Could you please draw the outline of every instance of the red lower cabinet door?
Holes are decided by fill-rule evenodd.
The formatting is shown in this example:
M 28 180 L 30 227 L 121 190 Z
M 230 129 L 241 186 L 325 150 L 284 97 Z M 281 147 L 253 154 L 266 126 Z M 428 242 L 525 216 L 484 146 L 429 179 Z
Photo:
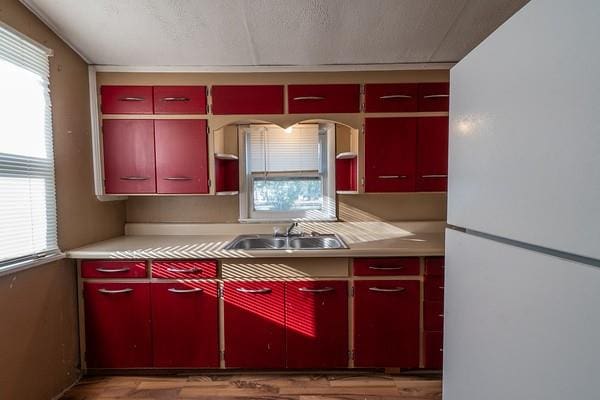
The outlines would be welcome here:
M 103 146 L 105 181 L 105 192 L 110 194 L 156 193 L 154 131 L 153 120 L 103 120 Z
M 415 190 L 416 153 L 417 127 L 416 118 L 366 118 L 365 123 L 365 192 L 409 192 Z
M 343 368 L 348 366 L 348 308 L 347 281 L 306 281 L 304 282 L 286 282 L 286 340 L 287 368 Z
M 154 120 L 155 127 L 156 159 L 157 192 L 175 194 L 195 194 L 208 193 L 208 164 L 206 120 Z
M 176 283 L 151 283 L 153 351 L 154 367 L 165 368 L 217 368 L 219 364 L 217 283 L 213 282 L 188 281 Z
M 257 281 L 224 282 L 224 310 L 225 358 L 226 368 L 285 368 L 285 337 L 284 282 Z
M 388 280 L 379 281 L 355 281 L 354 316 L 355 354 L 355 367 L 382 367 L 419 368 L 419 330 L 420 298 L 418 281 Z
M 152 356 L 150 292 L 149 283 L 93 283 L 85 282 L 84 287 L 85 317 L 86 351 L 87 368 L 146 368 L 152 366 Z
M 429 332 L 425 331 L 424 334 L 424 338 L 425 360 L 424 359 L 425 368 L 436 369 L 441 369 L 443 362 L 443 334 L 441 331 Z
M 418 119 L 417 154 L 417 170 L 416 191 L 447 191 L 448 159 L 448 117 L 423 117 Z

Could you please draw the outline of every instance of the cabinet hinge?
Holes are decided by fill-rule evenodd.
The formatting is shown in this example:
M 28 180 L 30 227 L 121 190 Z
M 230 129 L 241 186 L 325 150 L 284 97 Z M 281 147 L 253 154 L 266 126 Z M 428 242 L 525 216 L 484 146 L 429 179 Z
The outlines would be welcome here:
M 210 106 L 207 102 L 206 107 L 206 114 L 209 114 L 210 112 Z
M 364 122 L 361 126 L 361 134 L 363 134 L 364 136 L 365 132 L 365 127 Z
M 220 350 L 219 352 L 219 356 L 221 361 L 225 361 L 225 352 L 224 350 Z
M 222 298 L 224 297 L 224 293 L 222 292 L 224 292 L 223 288 L 220 288 L 220 286 L 217 290 L 217 296 L 218 298 Z
M 349 360 L 354 360 L 354 350 L 349 350 L 348 352 L 348 356 Z
M 208 183 L 207 181 L 208 185 L 209 189 L 212 185 L 212 183 L 211 179 L 208 179 Z
M 211 92 L 211 88 L 212 87 L 208 86 L 206 88 L 206 95 L 207 97 L 210 96 Z
M 210 128 L 208 124 L 206 126 L 206 133 L 209 134 L 210 134 Z
M 360 94 L 365 94 L 365 84 L 360 84 Z
M 362 176 L 360 182 L 361 180 L 361 186 L 365 186 L 365 178 L 363 177 Z
M 353 285 L 350 290 L 350 297 L 354 297 L 355 295 L 355 288 Z

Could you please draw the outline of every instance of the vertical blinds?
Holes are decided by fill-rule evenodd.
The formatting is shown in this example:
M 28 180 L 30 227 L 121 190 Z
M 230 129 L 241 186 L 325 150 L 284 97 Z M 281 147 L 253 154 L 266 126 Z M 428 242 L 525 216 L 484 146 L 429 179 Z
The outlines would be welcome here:
M 279 127 L 271 126 L 251 125 L 248 142 L 249 146 L 249 171 L 262 173 L 271 172 L 316 172 L 320 170 L 320 149 L 318 124 L 302 124 L 286 130 Z
M 51 109 L 49 90 L 49 51 L 8 28 L 0 24 L 0 267 L 58 252 L 56 228 L 56 209 Z

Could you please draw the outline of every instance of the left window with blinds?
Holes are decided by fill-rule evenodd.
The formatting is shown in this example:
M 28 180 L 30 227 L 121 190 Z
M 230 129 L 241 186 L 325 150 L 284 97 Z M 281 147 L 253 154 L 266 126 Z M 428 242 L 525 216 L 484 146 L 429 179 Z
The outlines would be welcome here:
M 51 104 L 49 89 L 49 58 L 51 51 L 27 38 L 5 25 L 0 24 L 0 272 L 24 265 L 59 254 L 57 239 L 55 189 Z

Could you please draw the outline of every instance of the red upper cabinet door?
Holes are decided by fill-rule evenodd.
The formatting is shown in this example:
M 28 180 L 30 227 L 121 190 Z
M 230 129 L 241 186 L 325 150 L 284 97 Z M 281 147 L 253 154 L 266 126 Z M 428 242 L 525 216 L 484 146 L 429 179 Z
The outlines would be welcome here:
M 419 281 L 384 280 L 386 281 L 355 281 L 354 314 L 355 344 L 355 366 L 360 367 L 382 367 L 415 368 L 419 367 L 419 340 L 420 306 Z
M 286 326 L 287 368 L 343 368 L 348 366 L 348 302 L 347 281 L 307 281 L 305 282 L 286 282 Z
M 418 103 L 418 84 L 408 83 L 401 83 L 397 84 L 365 84 L 365 112 L 416 112 Z
M 365 192 L 409 192 L 415 190 L 416 152 L 417 132 L 417 123 L 416 118 L 366 118 L 365 123 Z
M 155 128 L 156 159 L 157 193 L 178 193 L 195 194 L 208 193 L 208 165 L 206 120 L 154 120 Z
M 152 120 L 103 120 L 103 144 L 105 183 L 105 191 L 109 194 L 123 194 L 156 193 L 155 166 L 154 127 Z
M 206 114 L 206 86 L 153 86 L 154 110 L 154 114 Z
M 86 356 L 88 368 L 147 368 L 152 366 L 152 347 L 150 317 L 150 302 L 149 283 L 93 283 L 85 282 L 84 291 L 86 334 Z
M 288 113 L 293 114 L 322 113 L 358 113 L 360 110 L 360 85 L 356 84 L 334 84 L 330 85 L 288 85 Z
M 102 86 L 100 90 L 101 94 L 101 112 L 104 114 L 153 114 L 153 94 L 151 86 Z
M 448 117 L 423 117 L 418 119 L 417 156 L 417 170 L 416 191 L 447 191 L 448 159 Z
M 230 86 L 218 85 L 211 87 L 212 105 L 212 113 L 217 115 L 272 114 L 283 114 L 284 110 L 284 86 L 280 85 L 260 85 Z
M 254 282 L 224 282 L 225 361 L 228 368 L 285 368 L 285 328 L 284 305 L 284 282 L 252 281 Z
M 449 82 L 437 82 L 435 83 L 419 83 L 419 111 L 425 112 L 430 111 L 449 111 Z
M 83 278 L 145 278 L 147 275 L 145 261 L 133 261 L 111 260 L 85 260 L 81 262 L 81 273 Z
M 188 281 L 177 283 L 151 283 L 153 349 L 154 367 L 163 368 L 217 368 L 219 364 L 217 288 L 217 284 L 213 282 Z

